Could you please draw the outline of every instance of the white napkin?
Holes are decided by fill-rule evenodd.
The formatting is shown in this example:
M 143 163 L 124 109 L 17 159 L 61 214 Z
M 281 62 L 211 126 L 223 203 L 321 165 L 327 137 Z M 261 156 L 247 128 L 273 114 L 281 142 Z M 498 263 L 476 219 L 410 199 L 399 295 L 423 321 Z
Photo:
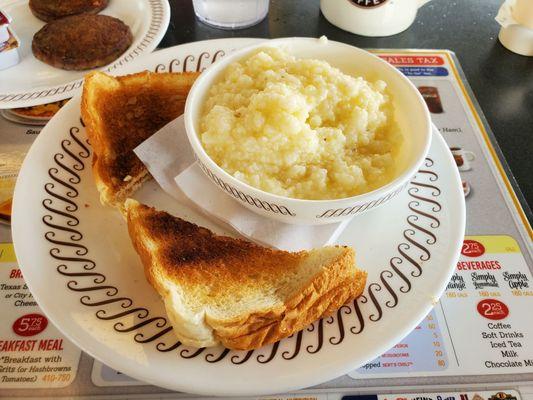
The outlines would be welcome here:
M 195 161 L 194 155 L 187 138 L 183 122 L 183 115 L 168 124 L 145 141 L 134 150 L 136 154 L 146 166 L 163 190 L 180 202 L 187 205 L 193 204 L 206 214 L 227 226 L 232 228 L 244 237 L 261 244 L 289 251 L 294 251 L 322 246 L 333 243 L 349 222 L 315 226 L 294 225 L 275 221 L 252 212 L 226 194 L 207 177 Z

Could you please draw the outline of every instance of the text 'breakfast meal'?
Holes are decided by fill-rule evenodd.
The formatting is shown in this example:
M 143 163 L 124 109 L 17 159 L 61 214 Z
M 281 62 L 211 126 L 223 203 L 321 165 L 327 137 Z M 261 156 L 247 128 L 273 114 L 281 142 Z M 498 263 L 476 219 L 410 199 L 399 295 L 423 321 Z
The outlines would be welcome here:
M 395 156 L 399 149 L 402 137 L 394 118 L 394 111 L 386 83 L 380 79 L 370 83 L 362 77 L 351 77 L 321 60 L 299 59 L 278 48 L 265 46 L 245 58 L 230 64 L 222 74 L 222 78 L 211 87 L 204 105 L 199 134 L 206 152 L 219 166 L 239 180 L 264 191 L 287 197 L 306 199 L 335 199 L 349 197 L 368 192 L 389 182 L 395 177 Z

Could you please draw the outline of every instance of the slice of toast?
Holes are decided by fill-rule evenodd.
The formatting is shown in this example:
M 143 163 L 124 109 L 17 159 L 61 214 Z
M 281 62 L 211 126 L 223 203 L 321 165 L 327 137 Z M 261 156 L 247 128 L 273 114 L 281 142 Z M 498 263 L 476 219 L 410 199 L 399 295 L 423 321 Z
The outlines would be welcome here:
M 294 253 L 266 248 L 247 241 L 216 235 L 209 230 L 128 199 L 123 206 L 132 242 L 143 263 L 147 279 L 163 298 L 168 316 L 180 341 L 185 344 L 197 347 L 205 347 L 221 344 L 228 348 L 243 350 L 255 349 L 289 336 L 323 316 L 331 314 L 344 304 L 360 295 L 364 289 L 367 273 L 356 268 L 354 261 L 354 250 L 348 247 L 334 246 Z
M 165 125 L 183 113 L 187 95 L 199 73 L 153 73 L 145 72 L 119 77 L 113 77 L 100 72 L 92 72 L 85 77 L 81 105 L 81 113 L 93 151 L 93 172 L 96 185 L 100 193 L 100 199 L 103 204 L 118 206 L 142 184 L 149 176 L 147 169 L 134 153 L 133 149 Z

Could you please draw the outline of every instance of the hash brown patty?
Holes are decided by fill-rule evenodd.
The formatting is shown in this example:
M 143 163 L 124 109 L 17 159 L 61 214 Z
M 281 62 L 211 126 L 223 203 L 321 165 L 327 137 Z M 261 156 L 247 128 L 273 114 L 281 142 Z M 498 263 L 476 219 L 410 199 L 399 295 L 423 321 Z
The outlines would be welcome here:
M 31 12 L 38 18 L 47 22 L 68 16 L 86 13 L 95 14 L 104 9 L 108 4 L 109 0 L 30 0 L 29 5 Z
M 32 51 L 36 58 L 52 66 L 67 70 L 84 70 L 104 66 L 117 59 L 131 45 L 133 38 L 130 28 L 119 19 L 104 15 L 81 14 L 67 17 L 57 20 L 48 23 L 34 35 L 32 43 Z

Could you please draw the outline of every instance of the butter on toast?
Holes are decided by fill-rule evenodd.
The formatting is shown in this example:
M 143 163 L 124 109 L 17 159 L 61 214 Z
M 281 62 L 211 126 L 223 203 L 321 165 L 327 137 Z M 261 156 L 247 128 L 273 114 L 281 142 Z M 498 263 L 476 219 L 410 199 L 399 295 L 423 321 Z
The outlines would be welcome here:
M 338 246 L 331 246 L 313 250 L 293 253 L 266 248 L 247 241 L 217 235 L 206 229 L 127 198 L 124 207 L 130 238 L 143 263 L 147 279 L 163 298 L 168 316 L 181 343 L 197 347 L 213 346 L 220 343 L 228 348 L 243 350 L 255 349 L 289 336 L 322 317 L 333 313 L 344 304 L 359 296 L 365 287 L 367 273 L 355 267 L 353 248 Z
M 187 95 L 199 73 L 154 73 L 145 71 L 140 73 L 118 77 L 113 77 L 100 72 L 92 72 L 85 77 L 81 105 L 81 113 L 93 151 L 93 172 L 96 185 L 100 193 L 100 199 L 103 204 L 118 206 L 142 184 L 149 176 L 147 169 L 134 153 L 133 149 L 165 125 L 183 113 Z

